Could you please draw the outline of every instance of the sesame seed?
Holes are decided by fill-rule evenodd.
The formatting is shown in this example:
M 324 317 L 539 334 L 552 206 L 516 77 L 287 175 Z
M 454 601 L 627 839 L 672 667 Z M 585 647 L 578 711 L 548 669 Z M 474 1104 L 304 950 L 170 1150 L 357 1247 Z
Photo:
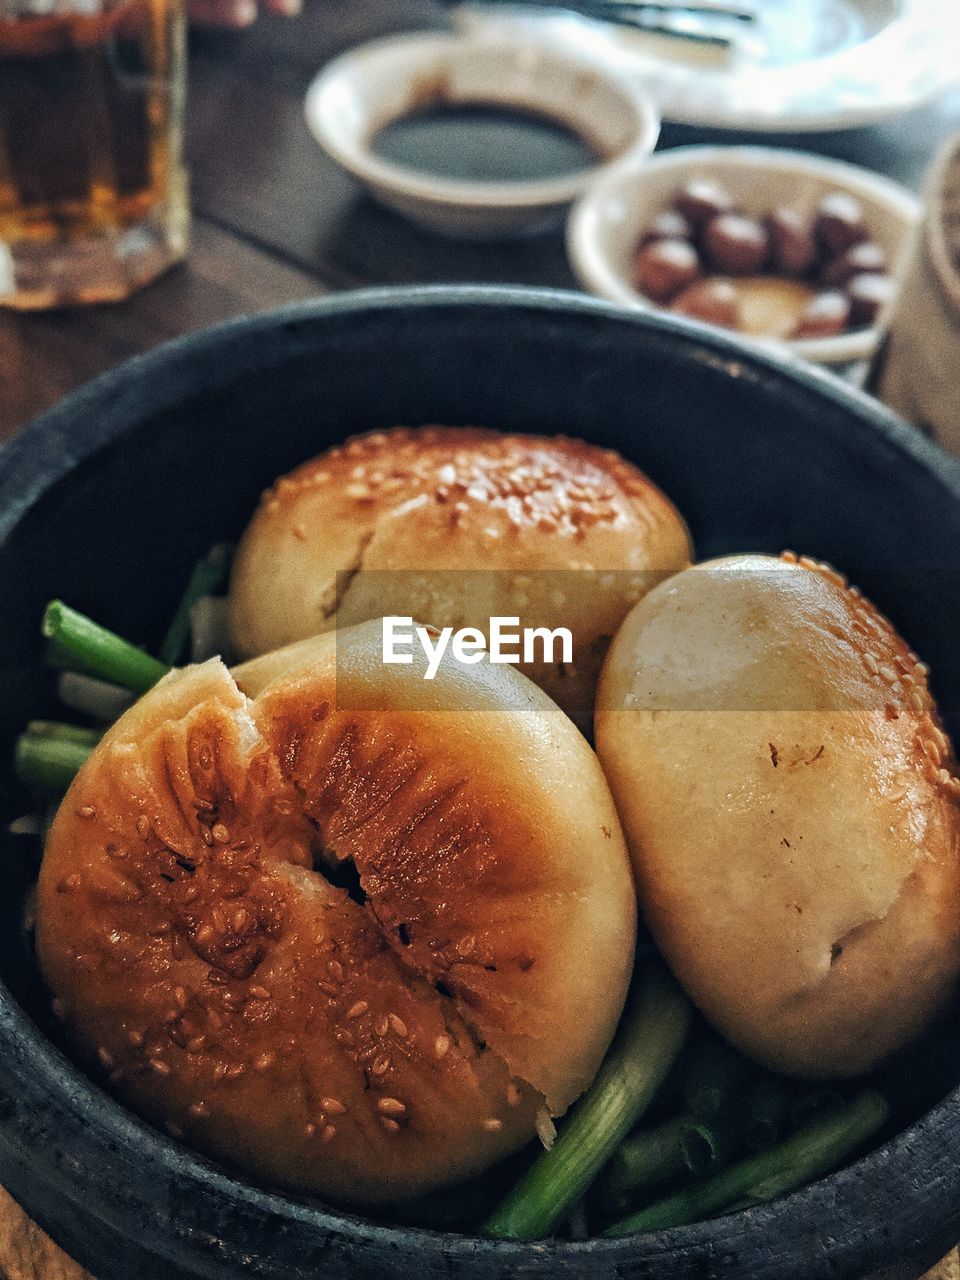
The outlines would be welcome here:
M 232 921 L 232 927 L 235 932 L 239 932 L 243 930 L 248 923 L 250 918 L 248 911 L 241 906 L 234 914 Z
M 260 985 L 250 987 L 248 994 L 250 999 L 255 1000 L 271 1000 L 271 993 L 266 988 Z
M 870 653 L 863 653 L 862 658 L 863 664 L 871 674 L 878 675 L 880 670 L 879 664 L 874 656 Z
M 325 1097 L 321 1099 L 321 1107 L 324 1113 L 330 1115 L 342 1115 L 346 1113 L 346 1108 L 342 1102 L 338 1099 L 333 1097 Z
M 168 1120 L 164 1122 L 164 1127 L 168 1134 L 175 1139 L 179 1140 L 182 1136 L 182 1128 L 173 1122 Z
M 136 825 L 136 829 L 139 835 L 143 838 L 147 836 L 150 830 L 150 825 L 149 821 L 145 815 L 141 815 L 137 818 Z
M 368 1003 L 364 1000 L 359 1000 L 351 1006 L 346 1015 L 348 1019 L 354 1019 L 359 1017 L 366 1013 L 369 1007 Z
M 458 954 L 465 957 L 473 952 L 476 942 L 475 936 L 471 933 L 461 938 L 456 945 L 456 949 Z
M 170 1065 L 161 1059 L 155 1057 L 150 1059 L 149 1063 L 150 1069 L 157 1074 L 165 1077 L 169 1075 L 171 1071 Z
M 246 1069 L 245 1064 L 241 1063 L 234 1063 L 227 1066 L 224 1074 L 226 1079 L 236 1079 L 240 1077 L 244 1074 Z
M 212 847 L 214 842 L 213 837 L 210 831 L 204 829 L 201 833 L 201 837 L 204 844 L 208 847 Z
M 922 696 L 918 690 L 914 688 L 908 693 L 906 701 L 912 710 L 918 715 L 923 713 L 924 709 L 924 702 Z
M 378 1055 L 374 1060 L 371 1067 L 371 1072 L 375 1075 L 382 1075 L 390 1068 L 390 1059 L 384 1055 Z
M 314 1136 L 316 1132 L 316 1125 L 312 1122 L 308 1122 L 305 1127 L 304 1131 L 306 1136 L 310 1138 Z
M 389 1028 L 389 1022 L 386 1016 L 381 1016 L 376 1023 L 375 1029 L 378 1036 L 383 1037 L 387 1035 Z
M 97 1051 L 99 1060 L 105 1069 L 110 1070 L 114 1065 L 114 1060 L 112 1055 L 105 1046 L 100 1046 Z
M 327 964 L 327 970 L 337 982 L 343 982 L 345 976 L 343 966 L 336 959 L 331 959 Z
M 204 745 L 199 752 L 199 763 L 203 769 L 208 769 L 212 762 L 211 752 L 208 746 Z
M 197 1101 L 199 1102 L 192 1103 L 189 1108 L 189 1114 L 193 1117 L 198 1118 L 207 1114 L 207 1109 L 206 1104 L 202 1101 Z
M 143 1031 L 136 1029 L 130 1029 L 127 1034 L 128 1042 L 134 1047 L 142 1047 L 145 1037 Z
M 379 1099 L 377 1105 L 379 1112 L 384 1115 L 403 1116 L 406 1112 L 407 1108 L 401 1101 L 393 1097 L 386 1096 Z
M 449 1036 L 442 1034 L 437 1036 L 434 1045 L 434 1053 L 437 1059 L 442 1059 L 447 1053 L 451 1046 L 451 1041 Z
M 230 834 L 228 829 L 222 822 L 217 822 L 211 829 L 210 833 L 217 844 L 227 844 L 230 839 Z
M 388 1015 L 390 1025 L 396 1035 L 401 1038 L 405 1038 L 409 1032 L 406 1024 L 395 1012 Z
M 879 668 L 879 675 L 888 683 L 893 684 L 897 679 L 897 673 L 893 667 L 889 664 L 885 664 Z
M 938 774 L 938 778 L 941 783 L 945 785 L 950 783 L 952 780 L 952 776 L 948 770 L 944 768 L 941 768 Z
M 176 986 L 174 993 L 174 998 L 180 1010 L 184 1010 L 188 1003 L 188 995 L 186 989 L 182 986 Z
M 320 981 L 318 984 L 320 990 L 329 997 L 333 998 L 339 995 L 339 988 L 332 983 Z
M 330 1143 L 336 1135 L 337 1130 L 335 1126 L 331 1124 L 326 1124 L 322 1131 L 321 1139 L 324 1144 Z
M 210 923 L 206 923 L 198 929 L 196 936 L 196 941 L 202 945 L 210 941 L 215 935 L 215 929 Z
M 86 819 L 91 819 L 95 817 L 96 812 L 93 806 L 87 805 L 79 807 L 76 811 L 76 815 L 81 818 Z
M 206 1036 L 201 1033 L 188 1040 L 185 1046 L 188 1053 L 193 1054 L 197 1054 L 201 1052 L 206 1043 Z
M 483 1130 L 487 1132 L 497 1132 L 501 1130 L 503 1126 L 501 1120 L 495 1117 L 491 1117 L 483 1120 L 482 1125 Z
M 380 1117 L 380 1122 L 384 1129 L 390 1132 L 395 1133 L 399 1131 L 400 1125 L 396 1120 L 388 1116 L 382 1115 Z
M 267 1051 L 260 1054 L 254 1061 L 253 1065 L 255 1070 L 262 1072 L 270 1069 L 276 1064 L 276 1053 L 271 1051 Z
M 515 1107 L 520 1104 L 521 1096 L 519 1090 L 513 1082 L 510 1082 L 507 1087 L 506 1094 L 506 1098 L 507 1102 L 510 1107 Z
M 188 885 L 183 894 L 183 900 L 186 905 L 192 902 L 198 897 L 200 892 L 199 887 L 195 884 Z

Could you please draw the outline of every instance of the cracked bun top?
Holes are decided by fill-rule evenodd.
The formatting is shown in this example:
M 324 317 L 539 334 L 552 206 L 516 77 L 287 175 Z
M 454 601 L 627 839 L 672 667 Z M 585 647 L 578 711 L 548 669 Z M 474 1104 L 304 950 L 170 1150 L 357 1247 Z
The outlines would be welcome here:
M 522 626 L 568 626 L 574 638 L 574 664 L 536 662 L 521 667 L 582 726 L 589 727 L 597 674 L 609 641 L 632 604 L 656 581 L 690 562 L 690 540 L 678 511 L 644 474 L 613 452 L 575 440 L 519 435 L 469 428 L 396 428 L 359 437 L 300 466 L 267 491 L 237 550 L 231 586 L 231 630 L 238 654 L 246 658 L 329 629 L 389 614 L 412 617 L 435 626 L 477 626 L 486 633 L 491 615 L 520 616 Z
M 774 1069 L 814 1078 L 864 1072 L 923 1030 L 955 994 L 960 963 L 960 793 L 953 753 L 927 687 L 927 670 L 875 608 L 826 565 L 787 555 L 730 557 L 687 570 L 652 591 L 629 615 L 606 660 L 597 699 L 597 749 L 616 799 L 634 859 L 642 908 L 659 945 L 690 995 L 717 1028 L 744 1051 Z
M 113 725 L 75 779 L 50 830 L 39 881 L 37 939 L 40 964 L 69 1037 L 122 1099 L 196 1148 L 269 1183 L 363 1204 L 396 1199 L 468 1177 L 530 1140 L 545 1112 L 561 1114 L 591 1081 L 615 1028 L 633 965 L 635 892 L 619 822 L 598 762 L 583 738 L 550 700 L 513 668 L 445 662 L 430 683 L 419 666 L 382 668 L 379 627 L 371 624 L 302 643 L 230 673 L 216 660 L 168 675 Z

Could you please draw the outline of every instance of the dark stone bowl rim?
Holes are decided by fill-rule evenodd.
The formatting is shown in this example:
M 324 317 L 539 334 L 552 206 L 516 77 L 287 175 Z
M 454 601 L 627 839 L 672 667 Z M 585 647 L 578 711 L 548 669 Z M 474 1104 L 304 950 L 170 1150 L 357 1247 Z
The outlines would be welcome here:
M 220 1201 L 260 1222 L 283 1222 L 326 1240 L 353 1241 L 395 1258 L 401 1250 L 448 1265 L 461 1252 L 486 1255 L 493 1269 L 522 1265 L 524 1275 L 549 1276 L 561 1259 L 609 1265 L 611 1274 L 630 1260 L 654 1263 L 678 1254 L 713 1258 L 758 1247 L 764 1239 L 829 1231 L 831 1274 L 846 1275 L 883 1267 L 899 1244 L 890 1234 L 890 1210 L 908 1188 L 910 1236 L 899 1243 L 917 1248 L 927 1239 L 952 1240 L 960 1235 L 960 1160 L 944 1159 L 944 1132 L 960 1137 L 960 1086 L 911 1126 L 852 1165 L 778 1201 L 708 1222 L 651 1234 L 574 1243 L 497 1241 L 377 1223 L 264 1191 L 214 1167 L 145 1124 L 108 1096 L 61 1054 L 26 1015 L 0 981 L 0 1093 L 16 1097 L 25 1115 L 38 1106 L 75 1136 L 81 1131 L 90 1167 L 108 1169 L 119 1153 L 128 1167 L 140 1169 L 144 1187 L 157 1179 Z M 477 286 L 428 286 L 369 289 L 321 298 L 214 326 L 168 343 L 93 380 L 40 417 L 0 449 L 0 540 L 4 539 L 43 492 L 146 413 L 182 399 L 186 389 L 215 388 L 220 377 L 217 353 L 249 344 L 257 365 L 256 343 L 271 333 L 343 315 L 412 310 L 486 308 L 535 313 L 588 315 L 633 329 L 651 342 L 686 348 L 686 357 L 776 385 L 782 393 L 824 399 L 851 415 L 851 428 L 881 440 L 892 464 L 917 468 L 942 485 L 960 506 L 960 464 L 871 398 L 822 371 L 786 357 L 756 351 L 732 337 L 680 319 L 621 309 L 608 303 L 559 290 Z M 242 1270 L 247 1251 L 220 1240 L 218 1266 L 209 1271 L 189 1230 L 181 1239 L 171 1236 L 170 1223 L 131 1187 L 120 1182 L 109 1189 L 122 1223 L 124 1204 L 136 1207 L 138 1239 L 157 1256 L 197 1268 L 196 1275 L 223 1275 L 220 1264 Z M 25 1139 L 16 1153 L 69 1200 L 83 1195 L 76 1177 L 58 1166 L 55 1151 L 30 1150 Z M 116 1223 L 116 1216 L 90 1203 L 90 1213 Z

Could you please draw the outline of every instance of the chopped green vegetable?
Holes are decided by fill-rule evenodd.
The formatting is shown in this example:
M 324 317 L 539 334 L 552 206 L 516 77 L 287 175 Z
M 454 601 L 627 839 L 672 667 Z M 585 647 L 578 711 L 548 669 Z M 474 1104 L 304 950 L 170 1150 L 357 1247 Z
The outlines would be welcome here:
M 49 642 L 48 656 L 53 664 L 102 678 L 137 693 L 143 693 L 159 681 L 169 670 L 168 666 L 83 615 L 56 600 L 48 605 L 44 615 L 42 631 Z
M 733 1094 L 742 1088 L 750 1071 L 748 1062 L 729 1045 L 711 1032 L 692 1043 L 683 1088 L 686 1110 L 695 1118 L 708 1121 L 726 1113 Z
M 746 1101 L 746 1117 L 743 1129 L 744 1145 L 751 1151 L 760 1152 L 768 1150 L 781 1139 L 790 1126 L 790 1099 L 789 1086 L 780 1078 L 773 1076 L 763 1076 L 749 1091 Z
M 565 1219 L 573 1205 L 585 1194 L 624 1137 L 638 1121 L 681 1050 L 690 1022 L 690 1004 L 661 963 L 646 963 L 622 1019 L 620 1030 L 593 1084 L 577 1104 L 550 1151 L 544 1152 L 497 1208 L 483 1227 L 487 1235 L 518 1239 L 540 1238 L 549 1234 Z
M 57 721 L 33 720 L 28 723 L 24 734 L 29 736 L 46 738 L 81 743 L 91 746 L 95 746 L 102 736 L 102 730 L 75 725 Z
M 17 739 L 15 750 L 15 769 L 19 780 L 36 792 L 50 796 L 63 795 L 73 778 L 93 749 L 93 745 L 61 738 L 46 737 L 24 734 Z
M 687 1169 L 697 1177 L 713 1172 L 729 1163 L 742 1147 L 739 1119 L 735 1112 L 718 1116 L 710 1121 L 688 1119 L 681 1129 L 679 1145 Z
M 679 1176 L 686 1168 L 683 1152 L 680 1147 L 680 1137 L 689 1121 L 686 1117 L 679 1117 L 658 1126 L 643 1130 L 629 1136 L 620 1144 L 608 1163 L 597 1186 L 597 1198 L 602 1205 L 608 1208 L 608 1216 L 636 1201 L 637 1193 Z
M 191 610 L 202 597 L 215 595 L 225 583 L 229 565 L 229 548 L 223 544 L 211 549 L 208 555 L 197 562 L 166 634 L 158 650 L 158 659 L 170 666 L 179 665 L 188 659 L 191 624 Z
M 879 1093 L 869 1091 L 835 1114 L 812 1124 L 771 1150 L 751 1157 L 726 1169 L 706 1181 L 683 1189 L 671 1196 L 615 1223 L 603 1233 L 608 1236 L 654 1231 L 680 1225 L 768 1201 L 802 1186 L 832 1170 L 850 1156 L 882 1127 L 888 1116 L 887 1102 Z

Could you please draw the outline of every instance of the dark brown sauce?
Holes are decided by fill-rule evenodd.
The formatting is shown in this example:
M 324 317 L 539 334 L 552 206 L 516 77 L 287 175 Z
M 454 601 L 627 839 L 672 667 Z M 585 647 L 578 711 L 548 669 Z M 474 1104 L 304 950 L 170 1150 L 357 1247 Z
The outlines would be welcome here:
M 484 104 L 432 104 L 387 124 L 372 140 L 373 154 L 394 164 L 435 176 L 463 181 L 505 182 L 550 180 L 577 172 L 596 164 L 599 155 L 579 133 L 554 118 L 525 109 Z

